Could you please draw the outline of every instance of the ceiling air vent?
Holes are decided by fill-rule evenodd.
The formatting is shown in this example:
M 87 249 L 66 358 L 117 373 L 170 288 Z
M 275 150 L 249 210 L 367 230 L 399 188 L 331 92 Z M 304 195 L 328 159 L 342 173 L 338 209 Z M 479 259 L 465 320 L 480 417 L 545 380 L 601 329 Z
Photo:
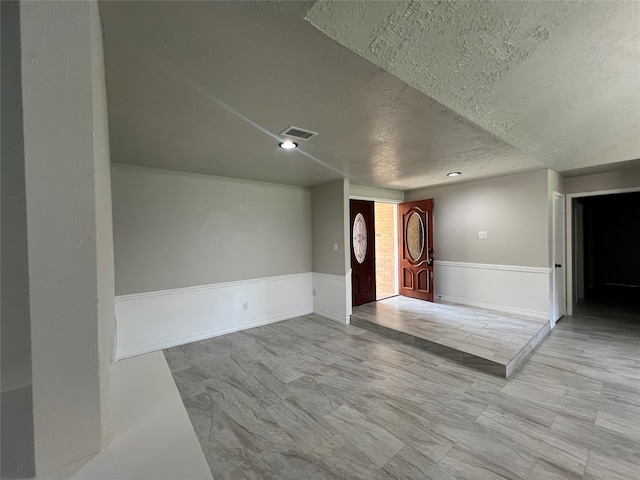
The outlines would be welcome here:
M 290 126 L 280 133 L 281 135 L 305 141 L 319 134 L 318 133 L 292 126 Z

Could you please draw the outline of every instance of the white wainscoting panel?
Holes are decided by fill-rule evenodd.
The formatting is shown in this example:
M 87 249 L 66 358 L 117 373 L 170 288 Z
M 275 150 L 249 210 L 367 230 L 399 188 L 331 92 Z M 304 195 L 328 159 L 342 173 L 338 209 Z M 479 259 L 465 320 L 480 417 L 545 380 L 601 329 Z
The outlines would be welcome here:
M 121 359 L 169 347 L 229 333 L 311 313 L 314 311 L 312 292 L 312 273 L 305 273 L 264 278 L 120 296 L 116 297 L 117 341 L 117 358 Z M 248 310 L 242 309 L 246 301 Z
M 436 299 L 447 302 L 494 310 L 516 315 L 522 315 L 542 319 L 549 319 L 550 305 L 549 288 L 550 268 L 469 263 L 445 261 L 435 261 L 435 287 Z
M 348 324 L 350 319 L 351 310 L 350 287 L 350 274 L 346 276 L 335 275 L 313 272 L 313 290 L 315 294 L 313 298 L 313 311 L 317 314 L 344 324 Z

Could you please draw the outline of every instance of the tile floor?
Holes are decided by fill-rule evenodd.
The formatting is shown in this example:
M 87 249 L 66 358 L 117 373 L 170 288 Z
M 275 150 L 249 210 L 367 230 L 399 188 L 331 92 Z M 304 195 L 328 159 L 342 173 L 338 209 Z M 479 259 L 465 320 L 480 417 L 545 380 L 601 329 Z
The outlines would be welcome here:
M 165 355 L 215 479 L 372 479 L 395 478 L 428 479 L 575 479 L 632 480 L 640 477 L 640 314 L 628 318 L 601 314 L 566 317 L 542 342 L 521 369 L 508 379 L 480 372 L 428 352 L 353 326 L 344 326 L 314 314 L 165 350 Z
M 403 296 L 395 296 L 391 298 L 354 307 L 351 320 L 353 324 L 419 347 L 472 367 L 507 377 L 519 368 L 533 349 L 549 332 L 549 320 L 513 316 L 486 310 L 457 305 L 427 302 Z

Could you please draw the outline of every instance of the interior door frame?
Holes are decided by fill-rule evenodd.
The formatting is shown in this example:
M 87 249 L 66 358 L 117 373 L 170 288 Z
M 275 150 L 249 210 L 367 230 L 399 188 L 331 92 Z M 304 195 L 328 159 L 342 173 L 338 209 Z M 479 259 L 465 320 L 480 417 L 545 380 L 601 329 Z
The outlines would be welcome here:
M 574 277 L 576 275 L 574 263 L 574 236 L 573 232 L 574 224 L 574 204 L 573 200 L 577 198 L 595 196 L 617 194 L 625 193 L 640 192 L 640 187 L 629 187 L 624 188 L 572 193 L 565 195 L 565 220 L 566 242 L 566 260 L 567 268 L 565 273 L 566 281 L 566 311 L 569 316 L 573 315 L 575 305 L 574 303 L 576 284 Z
M 397 296 L 399 293 L 399 283 L 398 279 L 399 265 L 399 247 L 397 238 L 398 236 L 398 205 L 405 202 L 402 200 L 393 199 L 360 195 L 349 195 L 349 200 L 361 200 L 370 201 L 376 203 L 382 203 L 393 204 L 396 206 L 394 214 L 394 226 L 396 230 L 394 234 L 394 256 L 395 260 L 394 265 L 395 269 L 394 273 L 395 291 Z M 349 296 L 352 297 L 352 292 L 349 292 Z M 348 268 L 351 268 L 349 264 Z M 351 228 L 349 224 L 349 229 Z
M 567 275 L 566 271 L 568 267 L 566 260 L 566 219 L 562 223 L 562 227 L 560 232 L 556 231 L 556 199 L 561 199 L 562 215 L 567 216 L 566 195 L 555 191 L 552 194 L 552 237 L 551 294 L 550 323 L 552 329 L 561 317 L 567 313 Z M 563 302 L 557 300 L 558 289 L 555 263 L 561 264 L 561 282 L 565 298 Z M 560 252 L 556 251 L 557 240 L 560 240 L 561 245 Z M 560 307 L 560 311 L 556 311 L 556 304 Z M 565 311 L 560 314 L 563 309 Z

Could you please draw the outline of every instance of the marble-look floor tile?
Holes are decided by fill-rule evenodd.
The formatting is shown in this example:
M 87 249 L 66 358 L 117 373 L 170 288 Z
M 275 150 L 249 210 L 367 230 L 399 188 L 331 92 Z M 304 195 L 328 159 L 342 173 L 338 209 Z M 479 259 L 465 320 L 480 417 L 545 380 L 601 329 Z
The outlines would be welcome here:
M 422 479 L 535 479 L 636 480 L 640 463 L 640 316 L 608 317 L 599 314 L 564 318 L 511 378 L 506 379 L 450 361 L 435 354 L 355 326 L 347 326 L 312 315 L 169 349 L 165 352 L 176 383 L 215 479 Z M 507 316 L 495 315 L 509 338 L 516 339 L 529 327 L 523 323 L 509 324 Z M 477 320 L 485 326 L 480 329 L 497 335 L 490 312 L 478 311 Z M 456 325 L 468 325 L 473 316 L 467 311 L 457 313 Z M 464 335 L 474 335 L 473 328 L 466 328 Z
M 405 446 L 384 466 L 384 470 L 390 474 L 392 478 L 398 479 L 415 480 L 456 480 L 457 478 L 437 464 L 410 446 Z
M 528 450 L 517 445 L 500 435 L 492 434 L 480 424 L 457 414 L 446 411 L 437 419 L 431 423 L 431 428 L 435 431 L 456 444 L 440 462 L 446 469 L 451 463 L 451 458 L 461 458 L 468 459 L 471 466 L 481 464 L 487 467 L 490 472 L 510 478 L 526 478 L 535 461 L 535 456 Z
M 560 466 L 549 463 L 543 460 L 537 460 L 527 480 L 576 480 L 585 478 L 581 475 L 576 474 L 565 469 Z
M 397 296 L 380 301 L 353 307 L 350 323 L 410 345 L 414 345 L 453 361 L 465 364 L 470 367 L 507 377 L 514 373 L 525 361 L 535 347 L 549 333 L 549 323 L 545 320 L 516 317 L 461 306 L 427 302 L 405 297 Z
M 497 437 L 502 438 L 519 445 L 530 451 L 534 452 L 540 457 L 568 471 L 582 475 L 585 471 L 589 452 L 586 448 L 577 446 L 571 442 L 561 438 L 549 436 L 547 428 L 520 418 L 515 415 L 507 413 L 496 407 L 490 406 L 477 418 L 477 423 L 483 426 Z
M 428 459 L 435 463 L 442 459 L 453 445 L 453 442 L 433 431 L 429 428 L 430 420 L 416 414 L 407 408 L 403 408 L 391 402 L 386 402 L 380 406 L 368 412 L 366 417 L 398 438 Z
M 327 422 L 379 467 L 384 466 L 390 458 L 394 456 L 404 445 L 404 443 L 377 424 L 370 421 L 358 411 L 348 406 L 344 405 L 324 417 Z
M 380 480 L 386 480 L 390 478 L 388 474 L 380 468 L 367 456 L 343 436 L 339 434 L 337 434 L 313 450 L 309 455 L 315 462 L 323 466 L 325 470 L 332 473 L 328 478 L 339 479 Z
M 607 455 L 603 455 L 597 452 L 592 452 L 589 458 L 587 469 L 587 478 L 591 479 L 606 480 L 628 480 L 640 478 L 640 458 L 636 458 L 631 461 L 619 457 Z
M 324 420 L 315 418 L 293 401 L 285 401 L 267 408 L 267 411 L 278 425 L 292 438 L 298 443 L 298 448 L 305 451 L 309 451 L 323 443 L 335 433 Z
M 527 469 L 525 476 L 520 475 L 512 471 L 501 463 L 501 458 L 485 458 L 478 456 L 471 450 L 466 450 L 456 446 L 450 450 L 448 454 L 438 463 L 442 468 L 458 479 L 489 480 L 502 480 L 506 479 L 515 480 L 521 480 L 526 479 L 531 468 Z

